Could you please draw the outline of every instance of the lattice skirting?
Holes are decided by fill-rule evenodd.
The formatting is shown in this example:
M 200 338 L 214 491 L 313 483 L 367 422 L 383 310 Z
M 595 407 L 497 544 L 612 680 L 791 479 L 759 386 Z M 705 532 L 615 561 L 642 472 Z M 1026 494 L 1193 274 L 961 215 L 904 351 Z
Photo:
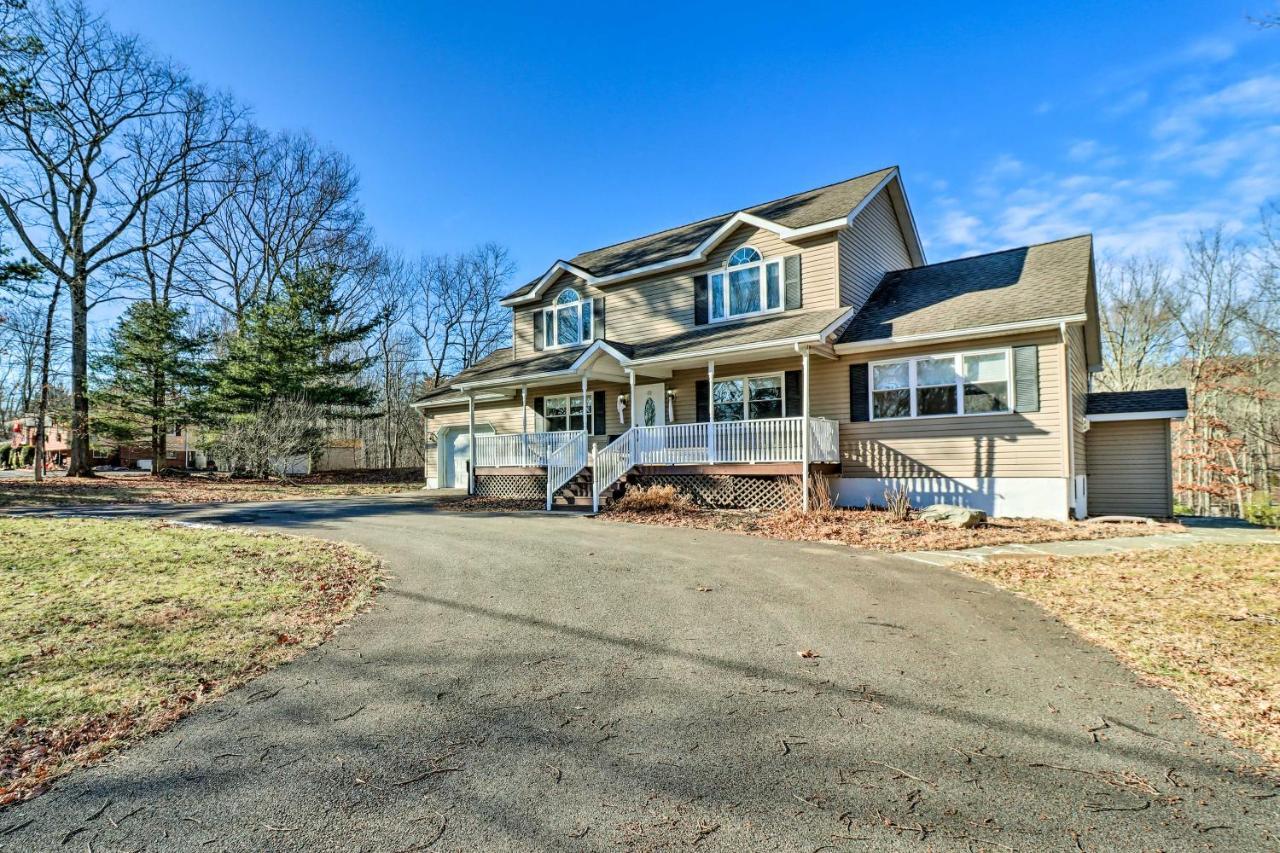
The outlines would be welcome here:
M 547 483 L 545 475 L 522 474 L 492 474 L 488 475 L 476 474 L 476 495 L 484 497 L 511 499 L 528 499 L 545 498 Z
M 671 485 L 699 505 L 710 508 L 763 509 L 777 510 L 798 507 L 801 502 L 801 490 L 796 478 L 791 476 L 766 476 L 687 474 L 645 474 L 632 477 L 631 482 L 636 486 Z

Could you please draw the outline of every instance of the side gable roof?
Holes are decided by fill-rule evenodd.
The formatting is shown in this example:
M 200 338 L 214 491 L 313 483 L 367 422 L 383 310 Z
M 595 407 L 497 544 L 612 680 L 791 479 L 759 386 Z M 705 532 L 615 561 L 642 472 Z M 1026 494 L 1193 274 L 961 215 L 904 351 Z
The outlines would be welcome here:
M 1094 417 L 1113 415 L 1129 415 L 1143 413 L 1160 413 L 1179 412 L 1185 415 L 1188 407 L 1188 400 L 1185 387 L 1137 391 L 1117 392 L 1090 392 L 1086 398 L 1086 415 Z
M 872 295 L 840 337 L 840 344 L 864 343 L 1027 322 L 1068 318 L 1084 319 L 1088 314 L 1092 288 L 1092 235 L 1087 235 L 886 273 Z
M 542 276 L 510 293 L 502 300 L 505 305 L 533 299 L 563 270 L 594 284 L 635 276 L 664 268 L 700 260 L 737 226 L 744 223 L 773 230 L 785 239 L 793 239 L 838 226 L 899 175 L 897 167 L 889 167 L 847 180 L 699 221 L 579 254 L 567 261 L 558 261 Z M 907 238 L 909 244 L 917 242 L 913 223 Z

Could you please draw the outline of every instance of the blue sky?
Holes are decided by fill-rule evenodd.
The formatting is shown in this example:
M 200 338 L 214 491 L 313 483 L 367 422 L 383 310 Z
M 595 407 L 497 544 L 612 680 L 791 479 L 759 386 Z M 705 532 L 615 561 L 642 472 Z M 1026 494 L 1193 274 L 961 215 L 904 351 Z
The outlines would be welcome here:
M 1191 229 L 1220 223 L 1239 231 L 1252 227 L 1260 205 L 1280 196 L 1280 30 L 1257 30 L 1245 18 L 1274 10 L 1274 1 L 1040 4 L 875 3 L 573 4 L 390 3 L 92 0 L 113 22 L 187 64 L 196 78 L 239 95 L 265 127 L 304 129 L 351 157 L 362 177 L 362 199 L 381 240 L 410 254 L 455 251 L 489 239 L 510 246 L 523 282 L 560 257 L 895 164 L 900 164 L 930 261 L 1093 231 L 1104 251 L 1173 252 Z

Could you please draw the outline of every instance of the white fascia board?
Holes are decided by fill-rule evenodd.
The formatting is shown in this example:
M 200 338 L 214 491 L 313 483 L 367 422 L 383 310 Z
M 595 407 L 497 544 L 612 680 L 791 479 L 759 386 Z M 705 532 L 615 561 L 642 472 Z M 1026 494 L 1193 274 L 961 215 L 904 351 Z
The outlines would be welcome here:
M 1142 420 L 1185 419 L 1189 413 L 1185 410 L 1168 410 L 1120 413 L 1110 413 L 1090 415 L 1086 416 L 1086 420 L 1091 423 Z
M 851 220 L 846 216 L 798 228 L 790 228 L 747 212 L 737 212 L 687 255 L 605 276 L 597 276 L 563 261 L 557 261 L 539 281 L 530 292 L 520 297 L 504 299 L 499 303 L 505 306 L 513 306 L 537 300 L 558 273 L 564 271 L 580 278 L 590 285 L 601 287 L 672 269 L 703 262 L 711 251 L 730 233 L 740 225 L 746 224 L 775 233 L 785 242 L 844 228 Z M 859 208 L 869 200 L 869 196 L 861 204 Z
M 1063 317 L 1024 321 L 932 333 L 892 337 L 877 340 L 835 344 L 835 351 L 841 354 L 854 353 L 909 346 L 937 341 L 944 341 L 988 336 L 998 334 L 1040 330 L 1045 329 L 1058 329 L 1063 325 L 1077 325 L 1086 321 L 1086 314 Z
M 455 394 L 418 402 L 412 403 L 410 407 L 420 409 L 439 408 L 459 405 L 467 403 L 468 399 L 467 395 L 461 394 Z M 474 394 L 476 403 L 498 401 L 508 399 L 510 395 L 491 392 L 486 394 Z
M 803 336 L 771 340 L 747 344 L 723 346 L 702 350 L 688 350 L 660 356 L 634 360 L 627 363 L 627 367 L 657 364 L 661 363 L 755 351 L 754 350 L 791 347 L 796 344 L 817 343 L 823 340 L 817 333 Z
M 461 390 L 467 390 L 499 386 L 514 386 L 544 379 L 565 378 L 577 375 L 591 358 L 598 353 L 608 354 L 623 366 L 629 363 L 623 354 L 603 340 L 596 340 L 582 351 L 572 364 L 563 369 L 492 380 L 483 380 L 459 384 L 455 386 Z

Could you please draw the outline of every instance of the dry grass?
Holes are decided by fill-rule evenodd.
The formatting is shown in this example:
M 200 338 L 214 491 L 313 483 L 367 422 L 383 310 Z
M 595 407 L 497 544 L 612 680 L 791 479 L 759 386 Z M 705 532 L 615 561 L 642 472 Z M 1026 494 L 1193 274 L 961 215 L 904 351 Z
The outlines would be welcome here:
M 667 513 L 686 513 L 696 511 L 698 507 L 687 497 L 672 485 L 656 485 L 642 488 L 630 489 L 613 505 L 614 511 L 622 514 Z
M 638 512 L 623 510 L 621 501 L 604 516 L 611 520 L 737 532 L 785 540 L 836 542 L 856 547 L 893 551 L 947 550 L 1005 544 L 1098 539 L 1176 531 L 1181 529 L 1179 525 L 1135 523 L 1097 524 L 1030 519 L 993 519 L 972 529 L 958 529 L 913 519 L 898 521 L 887 511 L 834 508 L 804 513 L 798 510 L 770 513 L 747 511 L 686 510 L 655 512 Z
M 509 512 L 545 510 L 545 499 L 531 498 L 527 499 L 486 497 L 482 496 L 467 496 L 454 498 L 445 498 L 437 501 L 433 506 L 438 510 L 467 513 L 468 512 Z
M 205 503 L 284 500 L 288 499 L 392 494 L 423 487 L 421 472 L 397 470 L 393 472 L 331 472 L 300 477 L 293 483 L 263 480 L 233 479 L 226 476 L 198 474 L 185 477 L 155 477 L 135 474 L 103 473 L 89 479 L 56 477 L 37 484 L 30 479 L 0 479 L 0 507 L 30 507 L 96 504 Z
M 1109 649 L 1148 680 L 1168 688 L 1218 730 L 1238 744 L 1261 753 L 1274 769 L 1280 769 L 1280 545 L 1205 545 L 1194 547 L 1120 554 L 1100 557 L 1022 559 L 958 565 L 954 568 L 1026 596 L 1056 614 L 1079 633 Z
M 0 701 L 0 806 L 38 794 L 57 776 L 137 738 L 162 729 L 192 709 L 320 642 L 370 598 L 379 569 L 376 560 L 346 546 L 294 537 L 174 526 L 153 522 L 18 518 L 0 518 Z

